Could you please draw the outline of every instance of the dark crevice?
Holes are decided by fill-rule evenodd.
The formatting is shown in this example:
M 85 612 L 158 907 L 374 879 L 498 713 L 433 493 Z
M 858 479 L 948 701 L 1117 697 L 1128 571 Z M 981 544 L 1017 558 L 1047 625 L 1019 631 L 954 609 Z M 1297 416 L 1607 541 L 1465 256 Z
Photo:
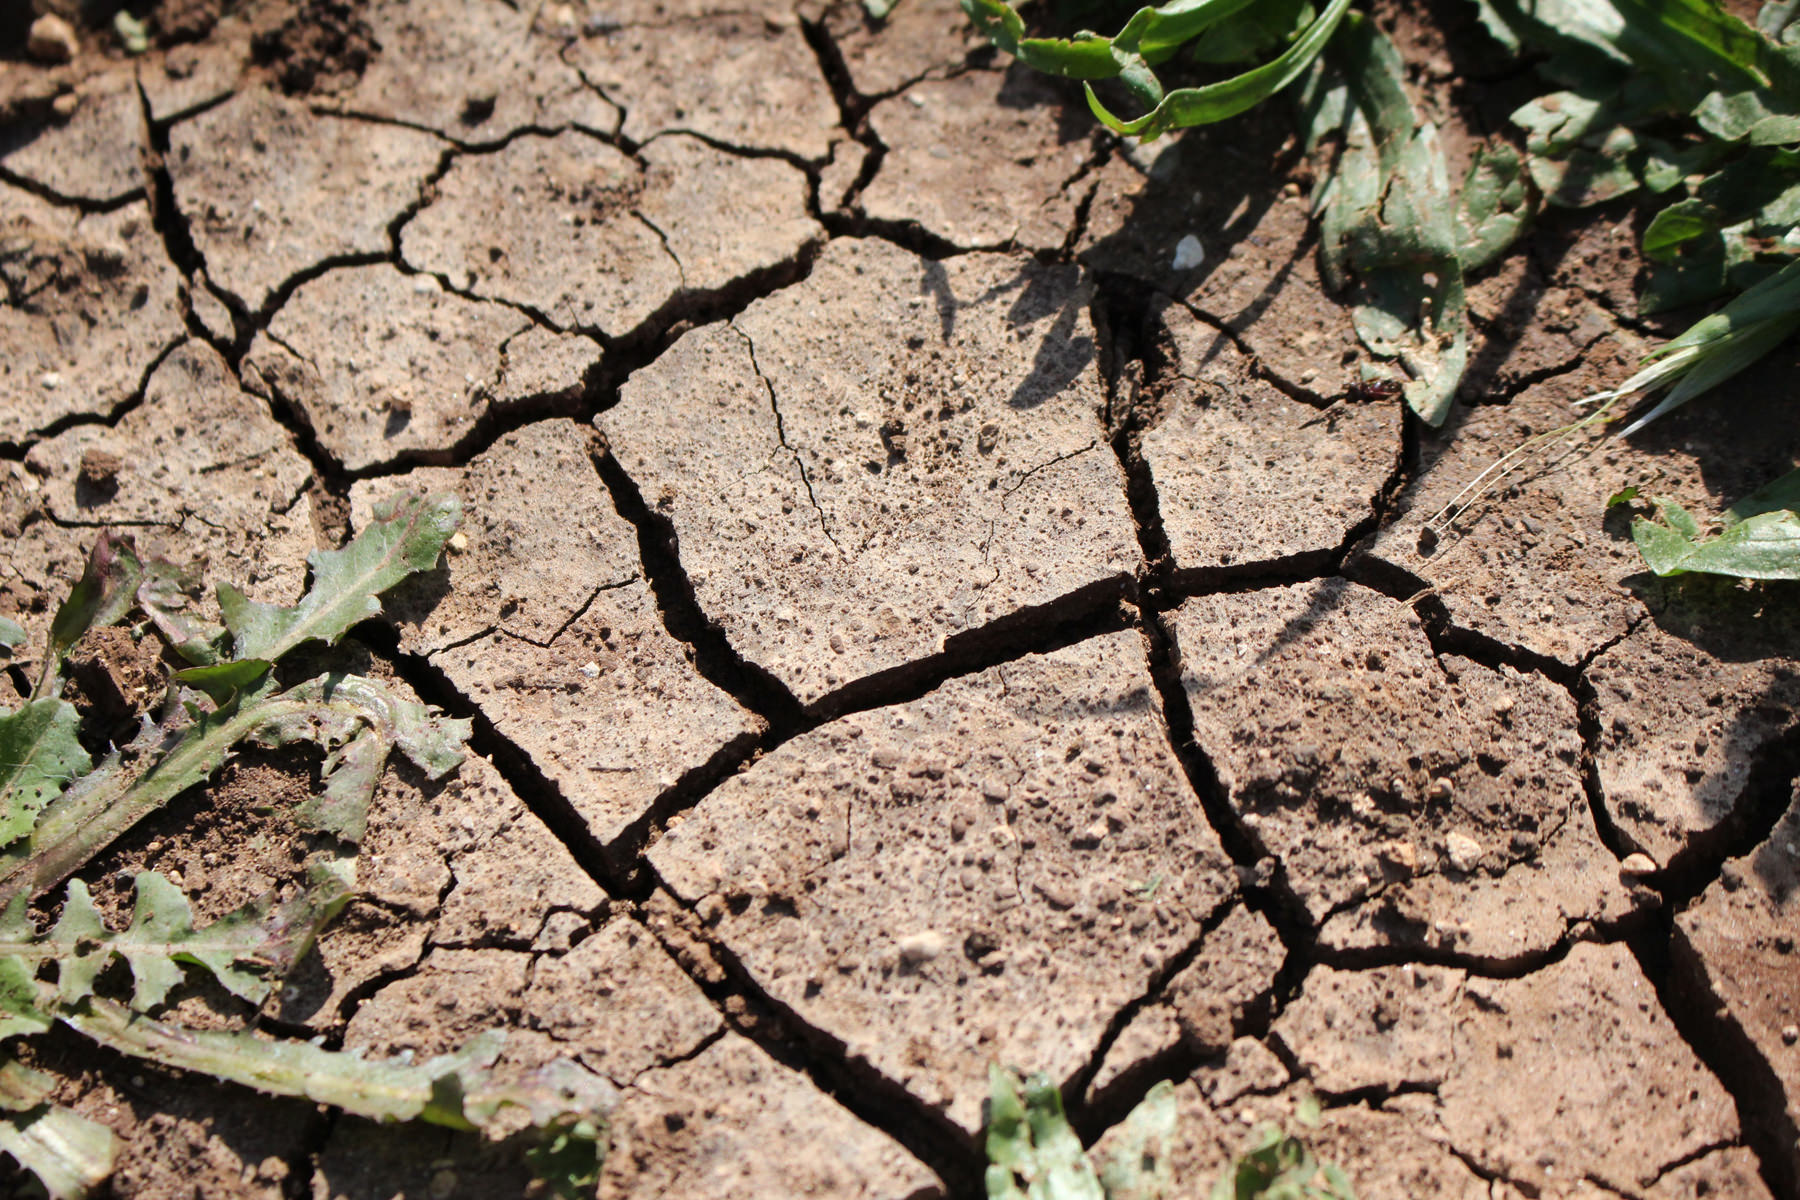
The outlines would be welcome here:
M 569 800 L 530 756 L 499 732 L 491 720 L 425 656 L 400 651 L 396 628 L 379 622 L 367 622 L 357 628 L 355 635 L 392 663 L 397 674 L 422 700 L 454 718 L 471 721 L 468 752 L 489 761 L 520 800 L 550 831 L 588 875 L 610 895 L 622 896 L 627 890 L 608 850 L 593 834 Z
M 35 446 L 77 428 L 89 426 L 116 427 L 120 421 L 143 404 L 150 380 L 165 361 L 189 339 L 185 335 L 176 338 L 158 352 L 146 366 L 132 392 L 104 413 L 87 412 L 68 414 L 40 427 L 19 443 L 0 442 L 0 458 L 22 460 Z
M 1235 910 L 1237 897 L 1231 894 L 1206 916 L 1197 935 L 1153 974 L 1145 991 L 1116 1010 L 1088 1059 L 1062 1087 L 1072 1123 L 1085 1144 L 1089 1144 L 1129 1112 L 1130 1104 L 1116 1112 L 1106 1098 L 1122 1091 L 1136 1094 L 1148 1089 L 1154 1078 L 1137 1087 L 1130 1077 L 1142 1074 L 1138 1064 L 1114 1081 L 1090 1103 L 1085 1099 L 1094 1079 L 1121 1033 L 1143 1010 L 1159 1000 L 1167 985 L 1198 958 L 1206 943 Z
M 616 511 L 637 531 L 641 563 L 669 635 L 690 648 L 693 664 L 700 675 L 768 723 L 770 735 L 783 738 L 810 724 L 799 701 L 786 686 L 763 668 L 744 659 L 728 642 L 722 628 L 704 613 L 680 559 L 679 539 L 670 519 L 649 509 L 638 487 L 609 452 L 595 452 L 593 462 L 611 494 Z
M 764 990 L 726 944 L 712 937 L 693 909 L 665 890 L 679 910 L 679 929 L 670 930 L 665 922 L 647 922 L 669 953 L 721 1013 L 733 1031 L 749 1039 L 778 1062 L 800 1074 L 865 1123 L 885 1133 L 944 1180 L 948 1200 L 974 1200 L 985 1195 L 982 1181 L 985 1159 L 967 1133 L 864 1060 L 851 1057 L 845 1043 L 813 1025 Z M 705 968 L 696 965 L 696 948 L 705 956 Z
M 814 722 L 914 699 L 933 691 L 951 678 L 972 674 L 1035 653 L 1044 653 L 1131 627 L 1135 623 L 1134 582 L 1130 576 L 1120 575 L 1096 581 L 1047 602 L 1022 608 L 975 628 L 945 637 L 941 652 L 866 676 L 826 694 L 807 708 Z
M 810 160 L 793 151 L 782 148 L 736 144 L 698 130 L 676 126 L 659 130 L 636 147 L 640 150 L 665 137 L 680 136 L 690 138 L 718 151 L 738 158 L 755 159 L 771 159 L 786 163 L 810 177 L 816 174 L 829 159 L 829 155 L 818 161 Z
M 1666 907 L 1655 924 L 1628 942 L 1680 1037 L 1733 1097 L 1744 1142 L 1758 1159 L 1762 1176 L 1772 1195 L 1782 1197 L 1800 1196 L 1800 1132 L 1787 1109 L 1787 1089 L 1792 1083 L 1784 1080 L 1726 1008 L 1718 1003 L 1706 964 L 1675 928 L 1675 909 Z
M 97 200 L 89 198 L 64 195 L 45 184 L 0 165 L 0 183 L 31 194 L 57 207 L 73 209 L 83 214 L 103 214 L 116 211 L 146 198 L 143 188 L 134 188 L 117 196 Z
M 1271 854 L 1235 810 L 1213 762 L 1197 740 L 1193 714 L 1181 676 L 1179 647 L 1175 634 L 1159 614 L 1146 614 L 1144 625 L 1148 643 L 1149 669 L 1159 694 L 1172 745 L 1209 822 L 1228 856 L 1238 869 L 1247 906 L 1270 922 L 1284 946 L 1301 961 L 1312 960 L 1317 934 L 1304 905 L 1287 880 L 1283 864 Z
M 822 21 L 809 21 L 802 18 L 799 28 L 812 51 L 839 113 L 839 123 L 851 137 L 868 144 L 867 115 L 875 102 L 857 92 L 842 53 Z
M 639 576 L 633 575 L 624 579 L 600 583 L 592 588 L 583 600 L 546 639 L 540 640 L 499 627 L 501 635 L 541 649 L 549 648 L 575 623 L 585 616 L 595 601 L 603 593 L 627 587 L 638 581 Z
M 319 1167 L 331 1139 L 344 1115 L 343 1110 L 327 1105 L 314 1106 L 298 1153 L 282 1186 L 283 1200 L 309 1200 L 329 1189 L 316 1186 Z

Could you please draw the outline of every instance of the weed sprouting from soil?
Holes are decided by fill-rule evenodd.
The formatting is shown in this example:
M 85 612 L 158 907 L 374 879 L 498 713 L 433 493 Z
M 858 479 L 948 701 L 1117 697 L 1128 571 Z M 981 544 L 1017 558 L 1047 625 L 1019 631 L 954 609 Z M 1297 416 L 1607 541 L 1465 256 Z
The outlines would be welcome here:
M 1632 430 L 1732 377 L 1800 329 L 1800 28 L 1793 3 L 1767 3 L 1755 28 L 1706 0 L 1648 5 L 1629 0 L 1476 0 L 1482 26 L 1505 53 L 1529 59 L 1555 90 L 1518 108 L 1510 117 L 1525 147 L 1495 139 L 1479 147 L 1459 188 L 1451 189 L 1434 125 L 1421 119 L 1408 97 L 1406 65 L 1389 38 L 1343 0 L 1320 7 L 1287 1 L 1182 0 L 1138 10 L 1116 35 L 1031 36 L 1025 17 L 1005 0 L 961 0 L 972 21 L 998 46 L 1034 68 L 1082 81 L 1093 113 L 1113 131 L 1149 140 L 1171 130 L 1226 120 L 1292 87 L 1305 149 L 1324 156 L 1313 201 L 1321 223 L 1320 266 L 1328 285 L 1353 297 L 1355 332 L 1369 352 L 1400 365 L 1408 406 L 1432 426 L 1446 420 L 1469 358 L 1464 278 L 1496 262 L 1545 208 L 1583 208 L 1632 194 L 1657 208 L 1644 230 L 1642 248 L 1650 267 L 1639 311 L 1653 313 L 1733 295 L 1730 303 L 1651 355 L 1639 375 L 1588 400 L 1600 407 L 1586 419 L 1533 438 L 1488 471 L 1450 507 L 1452 515 L 1528 462 L 1610 415 L 1620 402 L 1662 392 L 1664 397 Z M 1641 522 L 1637 541 L 1654 571 L 1712 570 L 1764 579 L 1800 574 L 1800 516 L 1786 508 L 1723 518 L 1736 540 L 1705 554 L 1673 551 L 1682 530 Z M 1180 58 L 1181 72 L 1236 71 L 1212 82 L 1166 90 L 1156 70 Z M 1121 120 L 1102 101 L 1094 85 L 1115 80 L 1147 113 Z M 1791 491 L 1772 484 L 1755 504 Z M 1734 550 L 1754 541 L 1754 561 Z
M 1067 1121 L 1060 1093 L 1047 1076 L 1038 1072 L 1023 1079 L 1010 1070 L 994 1065 L 989 1072 L 990 1088 L 986 1183 L 988 1200 L 1159 1200 L 1175 1191 L 1168 1154 L 1179 1123 L 1174 1084 L 1166 1080 L 1156 1084 L 1116 1129 L 1112 1144 L 1098 1166 Z M 1257 1129 L 1249 1144 L 1210 1191 L 1210 1200 L 1354 1200 L 1353 1188 L 1340 1168 L 1320 1161 L 1304 1140 L 1272 1125 Z M 1297 1106 L 1296 1119 L 1302 1126 L 1317 1126 L 1320 1111 L 1316 1099 L 1307 1095 Z
M 396 748 L 431 779 L 444 778 L 460 764 L 469 728 L 371 678 L 334 670 L 292 683 L 283 679 L 282 663 L 302 645 L 331 645 L 380 609 L 379 595 L 410 575 L 433 568 L 461 516 L 456 498 L 402 496 L 380 508 L 363 532 L 343 549 L 310 555 L 311 586 L 291 608 L 254 602 L 226 582 L 215 589 L 222 626 L 196 614 L 199 580 L 193 571 L 138 556 L 129 537 L 101 534 L 81 579 L 54 616 L 31 694 L 0 725 L 0 1039 L 29 1038 L 60 1024 L 121 1054 L 382 1120 L 418 1119 L 503 1139 L 527 1124 L 542 1136 L 530 1160 L 559 1194 L 574 1195 L 597 1178 L 612 1087 L 582 1068 L 563 1060 L 514 1079 L 491 1070 L 502 1048 L 498 1031 L 478 1036 L 458 1051 L 415 1065 L 242 1032 L 191 1029 L 155 1017 L 195 968 L 247 1005 L 247 1018 L 262 1004 L 356 889 L 357 853 L 376 785 Z M 202 785 L 244 744 L 279 746 L 305 742 L 323 748 L 322 791 L 291 814 L 314 846 L 302 863 L 307 883 L 285 898 L 269 895 L 198 928 L 183 888 L 152 870 L 134 876 L 135 907 L 124 929 L 110 929 L 77 871 L 139 821 Z M 62 696 L 64 661 L 85 635 L 135 615 L 142 635 L 157 637 L 188 666 L 174 671 L 158 714 L 142 716 L 136 736 L 95 762 L 82 743 L 82 714 Z M 55 1079 L 19 1062 L 8 1044 L 0 1049 L 0 1147 L 31 1171 L 54 1198 L 83 1197 L 110 1176 L 114 1149 L 108 1128 L 54 1102 Z M 40 929 L 29 906 L 66 881 L 54 925 Z M 19 647 L 26 634 L 11 621 L 0 624 L 0 645 Z

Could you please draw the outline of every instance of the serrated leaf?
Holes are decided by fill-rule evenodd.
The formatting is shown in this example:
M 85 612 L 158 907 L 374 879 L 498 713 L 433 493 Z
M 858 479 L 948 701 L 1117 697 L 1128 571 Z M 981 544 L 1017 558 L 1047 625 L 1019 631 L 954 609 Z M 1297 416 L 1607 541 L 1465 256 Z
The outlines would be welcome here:
M 186 896 L 165 877 L 150 871 L 136 876 L 134 913 L 127 928 L 117 932 L 107 929 L 84 881 L 71 880 L 58 922 L 48 933 L 38 935 L 26 915 L 24 898 L 16 899 L 0 918 L 0 954 L 22 962 L 57 962 L 56 997 L 61 1004 L 73 1004 L 92 994 L 95 980 L 115 956 L 126 959 L 134 978 L 133 1007 L 143 1012 L 157 1008 L 183 976 L 183 963 L 202 966 L 227 990 L 253 1004 L 260 1003 L 283 972 L 290 968 L 309 944 L 318 926 L 315 913 L 341 908 L 343 889 L 335 880 L 279 907 L 265 898 L 196 930 Z
M 1624 504 L 1628 504 L 1640 496 L 1640 488 L 1636 485 L 1628 485 L 1628 486 L 1610 495 L 1603 506 L 1608 509 Z
M 402 494 L 377 507 L 373 520 L 343 549 L 310 553 L 311 585 L 297 606 L 285 607 L 251 601 L 233 586 L 221 583 L 217 590 L 221 611 L 234 640 L 233 658 L 276 661 L 298 645 L 315 639 L 331 644 L 359 622 L 380 613 L 378 596 L 411 574 L 431 569 L 460 521 L 460 500 L 452 495 L 421 498 Z
M 50 695 L 60 677 L 62 663 L 71 648 L 88 630 L 113 624 L 129 610 L 143 572 L 130 536 L 106 531 L 96 539 L 82 576 L 53 617 L 44 664 L 32 695 L 39 697 Z
M 27 639 L 27 633 L 18 623 L 8 618 L 0 617 L 0 649 L 11 650 L 23 644 Z
M 498 1030 L 478 1036 L 457 1052 L 416 1065 L 367 1060 L 356 1053 L 327 1050 L 304 1042 L 263 1040 L 252 1033 L 187 1030 L 141 1016 L 114 1002 L 92 997 L 77 1008 L 63 1010 L 59 1018 L 74 1030 L 116 1051 L 179 1069 L 195 1070 L 272 1095 L 302 1098 L 380 1121 L 416 1119 L 499 1138 L 511 1135 L 508 1110 L 521 1111 L 538 1130 L 564 1141 L 558 1156 L 536 1158 L 565 1170 L 574 1162 L 583 1176 L 592 1177 L 603 1155 L 606 1116 L 616 1099 L 615 1089 L 605 1079 L 563 1060 L 508 1081 L 490 1072 L 504 1042 Z M 571 1153 L 570 1140 L 583 1141 L 591 1151 L 585 1156 Z M 558 1190 L 572 1196 L 565 1180 Z
M 442 778 L 460 764 L 471 728 L 469 720 L 447 718 L 373 680 L 357 676 L 326 675 L 302 683 L 282 694 L 283 704 L 255 729 L 255 737 L 272 746 L 310 740 L 329 750 L 322 771 L 324 791 L 298 808 L 295 815 L 303 824 L 357 843 L 363 834 L 374 789 L 391 748 L 398 748 L 432 779 Z
M 0 1065 L 0 1110 L 9 1115 L 0 1116 L 0 1148 L 35 1176 L 53 1200 L 82 1200 L 111 1176 L 115 1144 L 109 1128 L 49 1101 L 55 1079 L 12 1060 Z
M 10 843 L 30 833 L 40 812 L 76 778 L 91 769 L 91 760 L 79 741 L 80 716 L 70 703 L 55 698 L 26 701 L 17 711 L 0 717 L 0 844 Z
M 35 964 L 11 957 L 0 957 L 0 1040 L 16 1035 L 42 1033 L 51 1027 L 53 1019 L 42 1007 L 41 991 L 33 975 Z

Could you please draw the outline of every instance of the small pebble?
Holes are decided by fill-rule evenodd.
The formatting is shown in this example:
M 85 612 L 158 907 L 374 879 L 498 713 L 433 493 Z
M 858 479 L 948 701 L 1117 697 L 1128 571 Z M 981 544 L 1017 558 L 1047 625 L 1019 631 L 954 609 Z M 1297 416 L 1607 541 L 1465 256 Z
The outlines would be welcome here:
M 30 27 L 27 42 L 27 53 L 35 60 L 46 63 L 61 63 L 70 61 L 79 50 L 79 43 L 74 30 L 66 20 L 53 14 L 46 14 L 37 18 Z
M 1646 876 L 1655 873 L 1659 868 L 1654 859 L 1642 852 L 1634 852 L 1621 861 L 1620 870 L 1621 877 L 1632 878 Z
M 1180 239 L 1176 247 L 1171 268 L 1176 271 L 1183 271 L 1197 267 L 1204 262 L 1204 247 L 1196 236 L 1189 234 Z
M 1781 1036 L 1785 1045 L 1793 1045 L 1800 1040 L 1800 1026 L 1790 1024 L 1782 1027 Z
M 46 390 L 54 390 L 62 385 L 63 378 L 58 372 L 50 371 L 42 374 L 39 380 L 40 386 Z
M 600 668 L 597 662 L 589 661 L 580 668 L 581 674 L 590 679 L 597 678 L 600 673 Z
M 902 960 L 910 964 L 917 964 L 933 960 L 943 953 L 947 943 L 944 934 L 934 930 L 924 930 L 901 938 L 897 944 Z
M 1443 777 L 1437 777 L 1432 780 L 1427 792 L 1428 798 L 1434 800 L 1446 800 L 1452 797 L 1454 793 L 1454 785 L 1451 779 Z
M 469 542 L 466 533 L 457 530 L 448 540 L 447 545 L 451 552 L 458 554 L 464 553 L 468 550 Z
M 1453 832 L 1446 837 L 1444 848 L 1446 858 L 1453 869 L 1463 873 L 1471 872 L 1478 865 L 1482 852 L 1481 844 L 1464 834 Z

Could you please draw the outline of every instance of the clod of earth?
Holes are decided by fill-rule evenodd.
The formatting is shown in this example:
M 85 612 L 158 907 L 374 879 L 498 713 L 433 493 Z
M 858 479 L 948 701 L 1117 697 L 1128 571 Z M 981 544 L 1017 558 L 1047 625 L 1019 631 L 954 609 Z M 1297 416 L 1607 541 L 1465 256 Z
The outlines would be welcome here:
M 961 1082 L 991 1063 L 1029 1057 L 1065 1080 L 1097 1050 L 1109 1018 L 1200 936 L 1204 922 L 1236 892 L 1237 881 L 1163 737 L 1139 634 L 1124 631 L 951 681 L 919 700 L 838 719 L 792 741 L 718 788 L 648 853 L 660 876 L 733 950 L 762 988 L 875 1069 L 972 1134 L 981 1125 L 980 1099 Z
M 1140 561 L 1117 462 L 1107 449 L 1086 288 L 1073 271 L 1000 256 L 967 255 L 934 264 L 878 240 L 835 239 L 805 282 L 754 303 L 734 320 L 693 331 L 622 388 L 621 403 L 598 420 L 614 456 L 656 512 L 680 529 L 682 562 L 700 602 L 744 657 L 770 671 L 807 705 L 822 705 L 849 684 L 936 654 L 952 639 L 1033 610 L 1078 612 L 1122 586 Z M 830 319 L 840 311 L 860 314 L 854 331 Z

